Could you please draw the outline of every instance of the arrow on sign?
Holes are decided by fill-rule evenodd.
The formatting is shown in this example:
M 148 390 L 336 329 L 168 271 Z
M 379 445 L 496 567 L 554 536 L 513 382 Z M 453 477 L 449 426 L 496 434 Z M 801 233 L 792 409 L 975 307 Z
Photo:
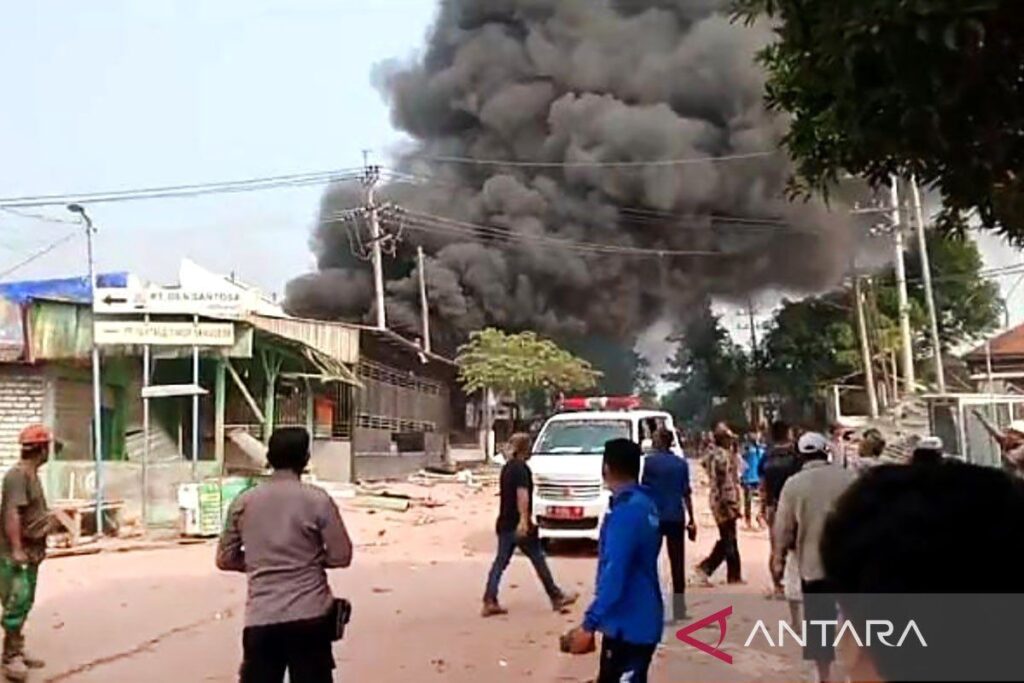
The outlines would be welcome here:
M 106 305 L 117 304 L 124 304 L 128 302 L 127 298 L 123 298 L 115 297 L 112 295 L 108 295 L 102 300 Z

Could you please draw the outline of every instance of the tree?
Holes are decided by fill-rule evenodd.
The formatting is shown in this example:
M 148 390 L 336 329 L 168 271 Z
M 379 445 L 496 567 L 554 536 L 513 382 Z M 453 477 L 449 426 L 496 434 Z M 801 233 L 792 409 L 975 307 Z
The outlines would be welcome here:
M 746 422 L 744 406 L 747 395 L 747 373 L 748 363 L 745 352 L 734 343 L 716 315 L 706 308 L 703 313 L 688 322 L 677 339 L 679 346 L 674 356 L 669 360 L 670 370 L 663 378 L 679 385 L 663 399 L 663 407 L 691 428 L 707 429 L 713 419 L 725 419 L 735 423 Z
M 542 387 L 548 390 L 580 390 L 592 388 L 601 375 L 589 363 L 573 355 L 549 340 L 541 338 L 532 332 L 508 334 L 493 327 L 471 333 L 469 341 L 460 347 L 456 358 L 460 381 L 468 393 L 487 388 L 502 392 L 523 392 Z
M 818 297 L 813 297 L 798 301 L 785 300 L 773 319 L 763 345 L 764 370 L 770 391 L 794 403 L 802 409 L 809 407 L 817 397 L 819 386 L 830 381 L 834 382 L 856 372 L 858 367 L 857 340 L 852 323 L 849 291 L 845 290 Z
M 1024 83 L 1020 66 L 1024 61 L 1024 15 L 1017 0 L 734 0 L 735 15 L 752 23 L 767 14 L 778 38 L 759 54 L 768 74 L 766 93 L 770 107 L 790 113 L 793 123 L 783 142 L 796 162 L 795 193 L 827 190 L 848 172 L 865 177 L 875 186 L 887 185 L 891 174 L 916 177 L 942 194 L 944 205 L 940 223 L 945 229 L 963 232 L 968 214 L 976 211 L 985 227 L 997 229 L 1018 244 L 1024 244 L 1024 123 Z
M 634 375 L 634 382 L 633 391 L 642 401 L 645 406 L 656 406 L 659 400 L 657 384 L 656 380 L 651 370 L 650 363 L 646 358 L 638 357 L 636 369 Z
M 785 301 L 774 317 L 764 344 L 765 365 L 771 391 L 805 408 L 816 399 L 818 388 L 863 371 L 853 316 L 853 300 L 849 288 L 798 301 Z M 941 344 L 948 349 L 979 338 L 998 324 L 1001 305 L 996 284 L 983 278 L 981 256 L 974 242 L 933 233 L 927 238 L 934 276 L 933 280 Z M 872 313 L 874 354 L 883 356 L 898 348 L 898 299 L 893 268 L 889 267 L 872 278 Z M 904 254 L 907 270 L 911 325 L 915 357 L 922 359 L 932 353 L 918 253 L 914 249 Z M 930 364 L 923 367 L 931 372 Z

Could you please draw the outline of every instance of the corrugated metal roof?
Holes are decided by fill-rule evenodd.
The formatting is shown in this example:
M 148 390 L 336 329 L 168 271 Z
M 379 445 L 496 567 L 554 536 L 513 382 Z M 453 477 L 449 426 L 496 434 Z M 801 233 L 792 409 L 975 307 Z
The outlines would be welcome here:
M 393 330 L 361 325 L 352 325 L 350 326 L 372 336 L 376 337 L 384 342 L 403 349 L 411 353 L 421 354 L 425 357 L 436 362 L 448 365 L 453 367 L 457 365 L 453 360 L 432 352 L 426 352 L 416 343 L 406 338 Z
M 342 323 L 294 318 L 284 318 L 256 315 L 251 315 L 245 320 L 259 330 L 301 343 L 312 348 L 336 361 L 353 365 L 359 361 L 359 330 L 353 326 Z

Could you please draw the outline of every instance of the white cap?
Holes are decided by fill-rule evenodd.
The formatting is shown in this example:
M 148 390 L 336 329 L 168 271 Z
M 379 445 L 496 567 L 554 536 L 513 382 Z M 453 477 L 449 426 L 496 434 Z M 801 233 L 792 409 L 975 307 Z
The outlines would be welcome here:
M 799 439 L 797 445 L 798 452 L 802 454 L 811 454 L 821 452 L 830 453 L 830 446 L 829 442 L 825 436 L 816 432 L 809 432 L 802 435 Z
M 1024 420 L 1015 420 L 1009 423 L 1008 429 L 1019 433 L 1024 435 Z
M 941 438 L 934 436 L 923 437 L 916 445 L 916 448 L 919 449 L 939 451 L 943 451 L 944 444 Z

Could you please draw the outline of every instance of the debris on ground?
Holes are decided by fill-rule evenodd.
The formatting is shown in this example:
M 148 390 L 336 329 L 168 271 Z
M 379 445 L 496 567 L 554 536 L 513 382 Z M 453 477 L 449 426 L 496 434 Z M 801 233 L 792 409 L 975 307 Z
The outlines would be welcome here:
M 404 512 L 409 509 L 411 502 L 408 498 L 402 498 L 378 495 L 371 496 L 363 495 L 352 499 L 351 504 L 356 507 L 397 511 Z

